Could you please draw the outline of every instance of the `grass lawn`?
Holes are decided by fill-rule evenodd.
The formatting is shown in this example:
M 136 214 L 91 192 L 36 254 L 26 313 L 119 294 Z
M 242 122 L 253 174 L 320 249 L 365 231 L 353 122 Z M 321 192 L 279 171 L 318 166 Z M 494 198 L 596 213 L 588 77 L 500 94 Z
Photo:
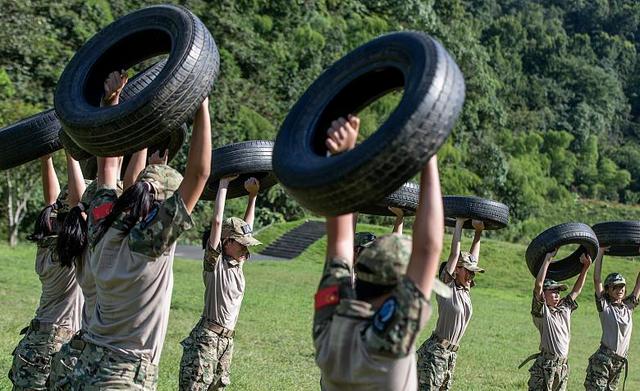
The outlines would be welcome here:
M 320 240 L 294 261 L 252 261 L 245 265 L 247 289 L 237 329 L 230 390 L 318 390 L 319 372 L 314 363 L 311 337 L 312 299 L 322 268 L 325 240 Z M 523 359 L 537 350 L 539 338 L 529 316 L 533 280 L 524 263 L 525 246 L 485 239 L 482 246 L 481 263 L 488 272 L 479 276 L 473 292 L 474 314 L 459 351 L 454 386 L 456 390 L 505 390 L 526 389 L 528 370 L 516 368 Z M 11 352 L 19 340 L 18 331 L 29 322 L 37 305 L 40 289 L 33 265 L 35 252 L 33 246 L 23 245 L 14 250 L 0 244 L 0 344 L 0 390 L 10 389 L 10 384 L 5 376 L 11 364 Z M 178 367 L 182 351 L 179 341 L 187 335 L 202 311 L 203 291 L 200 262 L 176 259 L 174 269 L 175 284 L 168 332 L 161 361 L 159 390 L 177 390 Z M 588 358 L 598 347 L 601 330 L 593 298 L 593 287 L 590 272 L 585 289 L 578 301 L 580 306 L 573 316 L 570 361 L 571 370 L 569 390 L 581 390 Z M 605 258 L 604 273 L 620 271 L 632 285 L 640 266 L 637 260 L 618 258 Z M 628 390 L 640 390 L 640 372 L 636 371 L 640 358 L 640 331 L 635 331 L 631 345 Z M 258 237 L 267 243 L 297 224 L 288 222 L 286 226 L 269 227 L 258 233 Z M 428 337 L 433 329 L 438 314 L 434 314 L 419 338 L 419 344 Z M 386 232 L 388 228 L 359 226 L 359 230 L 371 229 L 377 232 Z M 465 237 L 464 247 L 469 247 L 470 239 Z

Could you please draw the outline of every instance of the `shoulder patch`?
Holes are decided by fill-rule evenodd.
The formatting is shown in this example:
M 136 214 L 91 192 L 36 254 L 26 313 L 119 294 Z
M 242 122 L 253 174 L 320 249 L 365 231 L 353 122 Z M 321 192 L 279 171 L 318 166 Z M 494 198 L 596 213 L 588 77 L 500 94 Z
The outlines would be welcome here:
M 373 320 L 373 326 L 376 330 L 381 332 L 385 330 L 389 321 L 393 318 L 397 308 L 397 300 L 393 297 L 388 299 L 387 299 L 376 313 Z
M 144 221 L 141 223 L 141 227 L 144 229 L 145 228 L 154 220 L 158 213 L 159 209 L 159 207 L 157 205 L 153 207 L 153 208 L 148 214 Z
M 112 202 L 106 202 L 101 205 L 94 208 L 93 208 L 92 212 L 94 220 L 98 220 L 106 218 L 110 213 L 113 207 L 114 203 Z
M 315 296 L 315 310 L 319 310 L 325 307 L 338 304 L 340 300 L 339 293 L 339 285 L 332 285 L 319 290 L 318 290 Z

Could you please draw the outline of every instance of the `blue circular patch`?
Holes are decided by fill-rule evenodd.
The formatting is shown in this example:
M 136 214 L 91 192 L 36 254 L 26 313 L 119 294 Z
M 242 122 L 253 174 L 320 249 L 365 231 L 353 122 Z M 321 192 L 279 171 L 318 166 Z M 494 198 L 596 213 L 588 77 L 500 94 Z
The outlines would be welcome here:
M 388 322 L 392 319 L 395 313 L 397 305 L 397 302 L 395 298 L 390 298 L 385 301 L 376 314 L 373 324 L 375 328 L 381 331 L 385 330 Z

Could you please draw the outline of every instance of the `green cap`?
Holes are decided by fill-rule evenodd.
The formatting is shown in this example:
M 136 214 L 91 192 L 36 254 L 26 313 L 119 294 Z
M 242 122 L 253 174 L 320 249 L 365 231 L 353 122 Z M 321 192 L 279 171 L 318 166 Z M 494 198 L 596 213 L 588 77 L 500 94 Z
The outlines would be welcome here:
M 154 188 L 156 200 L 162 201 L 172 196 L 173 194 L 178 188 L 184 177 L 177 171 L 168 165 L 158 164 L 153 164 L 148 166 L 138 175 L 138 181 L 149 183 Z
M 626 285 L 626 282 L 624 278 L 621 274 L 617 273 L 612 273 L 608 275 L 607 276 L 604 283 L 605 288 L 606 287 L 620 285 Z
M 376 235 L 370 232 L 359 232 L 355 234 L 354 239 L 354 247 L 369 247 L 376 239 Z
M 564 291 L 568 289 L 567 285 L 559 283 L 552 279 L 545 279 L 543 285 L 543 290 L 557 290 Z
M 252 228 L 242 219 L 236 217 L 232 217 L 224 220 L 222 224 L 222 229 L 221 238 L 224 239 L 231 238 L 245 246 L 253 246 L 263 244 L 252 236 Z
M 357 279 L 374 284 L 386 286 L 390 286 L 397 285 L 406 273 L 410 258 L 412 249 L 412 243 L 411 239 L 401 234 L 394 233 L 385 235 L 380 237 L 362 251 L 355 266 Z M 451 295 L 450 289 L 437 279 L 434 279 L 433 291 L 440 296 L 447 297 Z

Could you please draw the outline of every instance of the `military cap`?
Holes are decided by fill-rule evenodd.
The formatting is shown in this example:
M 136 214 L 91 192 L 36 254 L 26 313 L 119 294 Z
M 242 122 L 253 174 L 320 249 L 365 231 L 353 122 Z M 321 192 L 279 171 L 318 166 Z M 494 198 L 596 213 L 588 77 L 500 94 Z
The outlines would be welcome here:
M 359 232 L 355 234 L 354 239 L 354 247 L 367 247 L 371 245 L 375 240 L 376 238 L 375 234 L 374 234 L 370 232 Z
M 626 282 L 624 278 L 621 274 L 617 273 L 610 273 L 606 278 L 604 284 L 605 287 L 620 285 L 626 285 Z
M 155 198 L 160 201 L 165 200 L 173 195 L 173 194 L 178 188 L 184 177 L 179 172 L 167 165 L 161 164 L 153 164 L 147 166 L 139 175 L 137 180 L 143 182 L 149 183 L 154 188 L 155 194 Z
M 252 228 L 242 219 L 236 217 L 232 217 L 224 220 L 222 224 L 222 229 L 221 238 L 225 239 L 229 238 L 234 240 L 245 246 L 253 246 L 263 244 L 252 236 Z
M 543 285 L 543 290 L 557 290 L 564 291 L 568 289 L 567 285 L 560 283 L 559 283 L 552 279 L 545 279 Z
M 486 271 L 478 266 L 478 262 L 474 255 L 468 252 L 461 252 L 458 259 L 457 266 L 461 266 L 470 271 L 475 272 L 483 273 Z

